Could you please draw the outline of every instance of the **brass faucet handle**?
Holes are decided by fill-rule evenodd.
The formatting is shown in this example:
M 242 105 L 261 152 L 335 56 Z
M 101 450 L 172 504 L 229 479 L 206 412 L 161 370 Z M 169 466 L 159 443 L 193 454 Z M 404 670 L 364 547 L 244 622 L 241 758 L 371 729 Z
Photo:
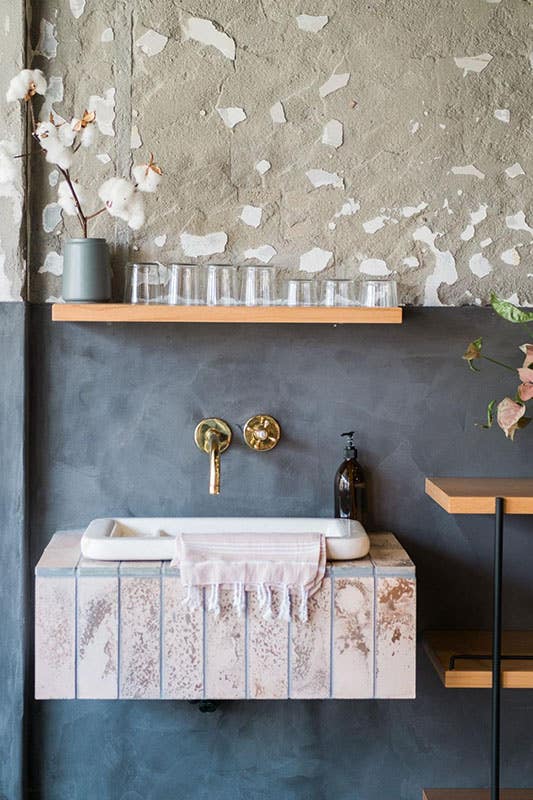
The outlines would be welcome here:
M 245 424 L 243 429 L 243 433 L 246 444 L 252 449 L 258 451 L 267 451 L 272 449 L 279 443 L 281 436 L 281 428 L 278 422 L 272 416 L 265 414 L 259 414 L 250 418 Z
M 213 433 L 218 434 L 219 448 L 219 452 L 222 453 L 230 446 L 232 439 L 232 432 L 230 427 L 227 422 L 219 418 L 205 418 L 199 422 L 195 429 L 194 438 L 196 444 L 198 448 L 206 453 L 210 453 Z

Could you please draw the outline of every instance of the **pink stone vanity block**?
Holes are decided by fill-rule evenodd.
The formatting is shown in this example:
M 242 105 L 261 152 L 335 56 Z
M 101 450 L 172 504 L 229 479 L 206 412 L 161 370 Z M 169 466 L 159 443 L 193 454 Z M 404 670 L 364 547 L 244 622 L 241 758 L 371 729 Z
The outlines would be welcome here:
M 146 699 L 208 699 L 409 698 L 415 697 L 416 583 L 414 566 L 393 534 L 372 534 L 370 555 L 356 561 L 330 563 L 322 587 L 309 601 L 309 621 L 301 622 L 293 609 L 290 622 L 263 618 L 254 594 L 247 595 L 246 611 L 240 617 L 232 606 L 232 592 L 221 592 L 221 614 L 217 619 L 203 607 L 193 612 L 184 606 L 179 571 L 166 562 L 101 562 L 80 558 L 79 531 L 55 534 L 36 568 L 36 698 L 41 699 L 67 698 Z M 278 608 L 278 598 L 274 592 L 274 613 Z

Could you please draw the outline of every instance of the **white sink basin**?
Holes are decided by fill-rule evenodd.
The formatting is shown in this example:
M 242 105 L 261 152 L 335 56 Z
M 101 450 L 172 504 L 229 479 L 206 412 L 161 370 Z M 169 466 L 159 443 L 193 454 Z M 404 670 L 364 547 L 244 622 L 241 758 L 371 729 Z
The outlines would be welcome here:
M 274 518 L 246 517 L 178 517 L 174 518 L 104 518 L 92 520 L 81 538 L 81 550 L 84 557 L 101 560 L 168 560 L 174 558 L 176 551 L 176 537 L 182 533 L 192 532 L 211 533 L 279 533 L 318 532 L 326 535 L 327 555 L 329 560 L 357 559 L 366 556 L 369 550 L 369 539 L 363 527 L 356 521 L 340 519 L 278 517 Z

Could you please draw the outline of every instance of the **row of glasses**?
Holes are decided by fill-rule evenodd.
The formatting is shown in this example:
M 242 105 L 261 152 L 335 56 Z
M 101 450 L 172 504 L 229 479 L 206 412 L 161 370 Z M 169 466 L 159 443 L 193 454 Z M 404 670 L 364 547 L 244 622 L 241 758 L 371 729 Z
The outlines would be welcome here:
M 279 292 L 277 268 L 267 266 L 248 266 L 240 268 L 229 265 L 209 265 L 205 266 L 173 264 L 168 268 L 158 263 L 138 263 L 127 265 L 124 301 L 128 303 L 164 303 L 172 305 L 227 305 L 262 306 L 285 305 L 292 307 L 301 306 L 371 306 L 384 307 L 397 305 L 397 292 L 396 283 L 393 279 L 364 280 L 359 283 L 351 279 L 331 278 L 320 280 L 305 278 L 290 278 L 284 281 L 281 293 Z

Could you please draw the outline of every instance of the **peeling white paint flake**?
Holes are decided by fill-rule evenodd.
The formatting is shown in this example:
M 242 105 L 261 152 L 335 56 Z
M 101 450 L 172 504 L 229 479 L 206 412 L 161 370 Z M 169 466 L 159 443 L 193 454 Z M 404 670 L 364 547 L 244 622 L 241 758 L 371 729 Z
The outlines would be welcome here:
M 115 88 L 110 88 L 105 91 L 103 96 L 90 96 L 88 103 L 88 110 L 96 113 L 96 122 L 101 133 L 108 136 L 115 136 L 114 126 L 115 114 Z
M 500 121 L 504 123 L 510 123 L 510 109 L 496 109 L 494 112 L 494 117 Z
M 481 180 L 485 179 L 485 174 L 472 164 L 461 166 L 452 166 L 451 171 L 454 175 L 467 176 L 473 176 Z
M 152 29 L 148 29 L 135 43 L 137 47 L 139 47 L 144 54 L 150 57 L 154 56 L 162 52 L 168 41 L 169 38 Z
M 355 198 L 348 198 L 347 201 L 343 203 L 340 210 L 334 214 L 334 217 L 337 218 L 344 216 L 351 216 L 356 214 L 360 210 L 361 206 L 360 202 L 355 200 Z
M 49 184 L 51 187 L 55 187 L 57 185 L 59 178 L 59 173 L 57 169 L 53 169 L 49 174 L 48 178 Z
M 493 57 L 490 53 L 484 53 L 477 56 L 454 57 L 454 61 L 457 67 L 463 70 L 463 77 L 465 77 L 469 72 L 480 73 L 488 66 Z
M 270 108 L 270 115 L 273 123 L 278 124 L 283 124 L 287 121 L 283 105 L 279 100 Z
M 156 236 L 153 241 L 154 241 L 154 245 L 158 247 L 158 248 L 162 248 L 166 244 L 167 238 L 167 234 L 161 234 L 163 235 Z
M 447 210 L 448 214 L 450 215 L 454 213 L 452 209 L 451 209 L 449 205 L 449 201 L 447 197 L 444 200 L 442 208 Z
M 142 145 L 142 140 L 139 133 L 138 126 L 136 125 L 132 125 L 130 137 L 130 149 L 139 149 Z
M 486 257 L 481 253 L 476 253 L 469 259 L 469 265 L 471 272 L 480 278 L 486 277 L 492 270 L 492 266 Z
M 220 28 L 216 26 L 211 20 L 197 17 L 190 17 L 182 26 L 184 37 L 187 40 L 191 39 L 205 45 L 215 47 L 222 55 L 231 60 L 235 60 L 236 49 L 234 40 Z
M 106 164 L 110 162 L 111 158 L 108 153 L 100 153 L 96 155 L 96 157 L 101 163 Z
M 442 306 L 438 293 L 439 286 L 443 283 L 450 285 L 454 284 L 458 278 L 455 261 L 454 257 L 450 251 L 441 251 L 436 247 L 435 242 L 440 233 L 434 232 L 427 226 L 422 226 L 413 232 L 413 239 L 418 242 L 421 242 L 427 245 L 430 251 L 435 257 L 435 266 L 432 274 L 427 277 L 425 285 L 424 298 L 424 306 Z
M 367 258 L 362 260 L 359 267 L 359 271 L 364 274 L 379 277 L 388 275 L 391 273 L 385 261 L 381 259 L 371 258 Z
M 270 262 L 272 258 L 277 252 L 274 247 L 268 244 L 266 244 L 258 247 L 245 250 L 244 255 L 244 260 L 257 260 L 265 264 Z
M 315 188 L 327 186 L 344 189 L 344 179 L 335 172 L 331 173 L 321 169 L 311 169 L 306 172 L 307 178 Z
M 417 133 L 420 128 L 420 122 L 417 121 L 412 119 L 409 124 L 410 128 L 410 133 L 413 135 Z
M 51 233 L 62 221 L 62 211 L 61 207 L 57 202 L 47 204 L 43 209 L 42 214 L 42 222 L 43 230 L 47 233 Z
M 508 229 L 513 230 L 523 230 L 533 235 L 533 230 L 526 221 L 524 211 L 520 211 L 515 214 L 506 216 L 506 225 Z
M 380 215 L 370 220 L 366 221 L 362 223 L 363 228 L 367 234 L 373 235 L 375 233 L 379 230 L 385 227 L 385 222 L 390 220 L 390 216 L 384 215 Z
M 38 271 L 40 273 L 49 273 L 58 276 L 62 275 L 63 271 L 63 256 L 54 251 L 50 251 L 46 256 L 43 264 Z
M 332 119 L 324 125 L 322 136 L 322 143 L 335 148 L 339 148 L 343 143 L 343 124 L 339 121 L 335 119 Z
M 249 205 L 245 205 L 242 210 L 240 218 L 246 225 L 256 228 L 261 224 L 262 213 L 262 208 L 257 206 Z
M 470 222 L 462 232 L 459 237 L 464 241 L 469 241 L 475 236 L 475 226 L 485 219 L 487 216 L 488 205 L 482 203 L 477 210 L 470 213 Z
M 83 15 L 85 8 L 86 0 L 69 0 L 70 9 L 72 14 L 76 18 L 74 19 L 78 19 Z
M 102 32 L 100 41 L 104 43 L 108 43 L 113 41 L 114 39 L 114 32 L 113 28 L 109 27 Z
M 515 178 L 522 175 L 525 175 L 525 172 L 521 166 L 519 162 L 515 162 L 514 164 L 508 167 L 505 171 L 506 175 L 510 178 Z
M 40 23 L 40 35 L 35 53 L 41 55 L 50 60 L 56 57 L 58 42 L 55 35 L 56 31 L 55 25 L 51 22 L 43 18 Z
M 227 128 L 233 129 L 238 124 L 247 118 L 244 109 L 239 107 L 233 107 L 221 108 L 217 107 L 217 111 Z
M 350 77 L 350 73 L 343 73 L 337 74 L 333 73 L 319 89 L 319 94 L 321 98 L 323 98 L 336 91 L 343 88 L 348 84 Z
M 227 244 L 228 239 L 227 234 L 223 231 L 218 231 L 201 236 L 190 234 L 187 232 L 180 234 L 180 241 L 184 254 L 192 257 L 207 256 L 224 252 Z
M 39 115 L 40 120 L 48 122 L 51 113 L 53 113 L 55 118 L 59 120 L 59 116 L 53 107 L 54 103 L 62 102 L 64 98 L 64 91 L 63 78 L 60 76 L 51 76 L 48 80 L 47 88 L 43 103 L 40 110 Z
M 415 268 L 419 266 L 419 262 L 418 258 L 413 256 L 411 256 L 403 258 L 402 263 L 406 266 L 410 268 Z
M 483 248 L 484 248 L 488 246 L 493 242 L 492 238 L 488 237 L 480 241 L 480 247 Z
M 300 256 L 299 270 L 312 273 L 323 271 L 331 262 L 333 257 L 333 252 L 314 247 Z
M 520 264 L 521 259 L 519 251 L 514 247 L 506 250 L 501 253 L 500 258 L 503 262 L 509 265 L 516 266 Z
M 325 15 L 317 16 L 305 14 L 301 14 L 296 17 L 297 25 L 300 30 L 312 33 L 316 33 L 323 29 L 330 19 Z
M 420 213 L 428 207 L 428 203 L 422 202 L 417 206 L 406 206 L 402 208 L 401 213 L 404 218 L 410 218 Z
M 255 169 L 259 174 L 264 175 L 271 167 L 271 162 L 265 159 L 262 159 L 255 164 Z

